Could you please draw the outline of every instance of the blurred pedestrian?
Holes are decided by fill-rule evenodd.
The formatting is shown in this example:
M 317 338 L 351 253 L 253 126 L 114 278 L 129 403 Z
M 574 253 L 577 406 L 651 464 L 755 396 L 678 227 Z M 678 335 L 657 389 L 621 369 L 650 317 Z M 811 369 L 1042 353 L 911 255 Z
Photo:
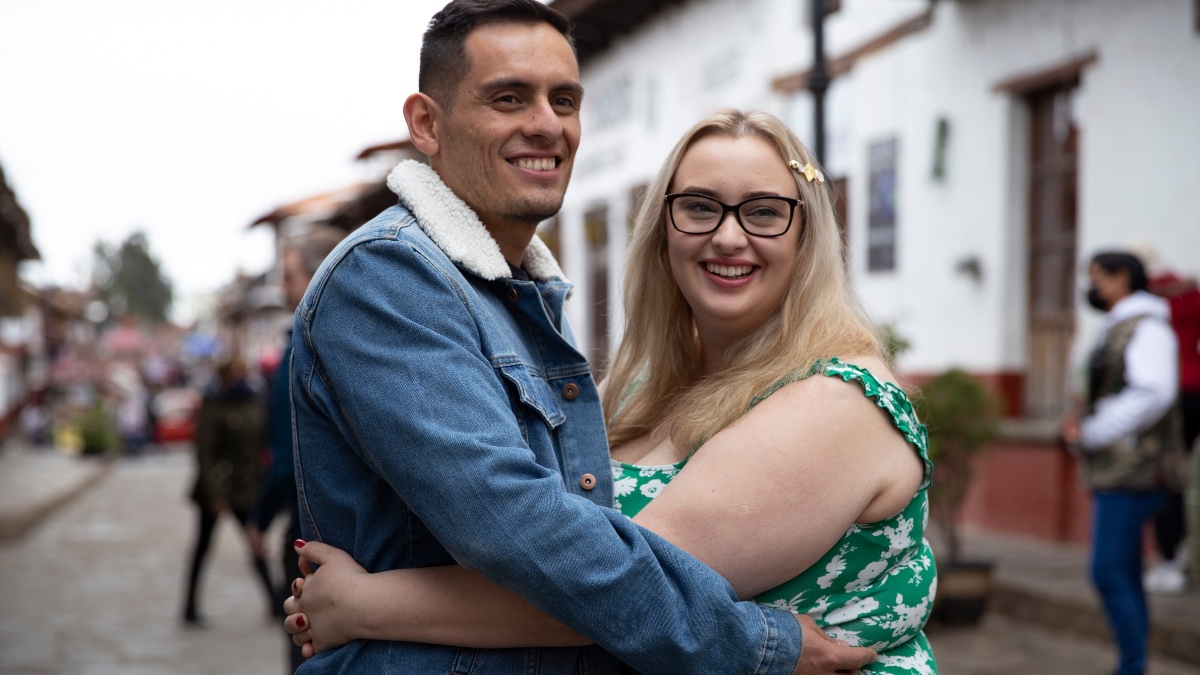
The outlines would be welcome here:
M 45 390 L 39 390 L 31 393 L 27 402 L 22 408 L 19 419 L 20 428 L 28 441 L 35 446 L 41 446 L 46 444 L 48 440 L 50 427 L 50 417 L 44 404 L 45 398 Z
M 190 626 L 204 626 L 206 621 L 199 611 L 197 600 L 199 579 L 218 518 L 228 512 L 246 529 L 250 509 L 254 503 L 263 471 L 262 453 L 266 439 L 266 413 L 259 396 L 247 383 L 247 368 L 240 359 L 233 357 L 219 366 L 216 379 L 205 393 L 198 414 L 196 441 L 198 474 L 192 497 L 199 507 L 199 525 L 190 567 L 183 620 Z M 274 594 L 265 559 L 262 555 L 252 555 L 252 564 L 266 591 L 269 605 L 274 606 Z
M 1142 577 L 1142 527 L 1166 506 L 1169 495 L 1180 491 L 1183 481 L 1181 420 L 1178 405 L 1178 353 L 1175 335 L 1169 324 L 1168 302 L 1147 292 L 1147 278 L 1140 260 L 1125 252 L 1097 253 L 1088 267 L 1092 285 L 1087 294 L 1089 304 L 1106 313 L 1101 334 L 1089 358 L 1089 380 L 1084 416 L 1079 420 L 1064 420 L 1064 437 L 1082 449 L 1085 475 L 1094 497 L 1094 523 L 1091 573 L 1121 654 L 1118 675 L 1138 675 L 1144 672 L 1149 623 Z
M 269 379 L 267 406 L 268 434 L 271 462 L 260 487 L 256 504 L 248 524 L 252 545 L 258 551 L 265 551 L 261 537 L 276 517 L 281 514 L 288 518 L 288 529 L 283 541 L 281 555 L 284 574 L 275 599 L 273 613 L 282 617 L 283 602 L 290 594 L 290 581 L 302 576 L 293 542 L 301 537 L 294 469 L 294 458 L 289 383 L 289 369 L 291 358 L 291 325 L 289 321 L 286 344 L 279 366 Z M 316 269 L 344 236 L 344 232 L 328 227 L 318 227 L 286 245 L 282 255 L 283 269 L 283 287 L 289 308 L 292 312 L 298 306 Z M 293 672 L 304 661 L 300 650 L 284 633 Z
M 1177 338 L 1179 349 L 1180 398 L 1183 418 L 1184 452 L 1190 454 L 1200 433 L 1200 291 L 1195 278 L 1184 278 L 1169 272 L 1153 275 L 1149 282 L 1149 290 L 1169 302 L 1171 313 L 1171 324 Z M 1180 593 L 1187 587 L 1188 551 L 1190 547 L 1193 560 L 1200 554 L 1200 545 L 1195 534 L 1185 543 L 1185 534 L 1190 530 L 1195 533 L 1200 523 L 1187 524 L 1183 494 L 1173 494 L 1168 497 L 1168 505 L 1155 519 L 1156 542 L 1162 557 L 1162 561 L 1146 573 L 1145 582 L 1148 591 L 1164 593 Z M 1200 478 L 1192 475 L 1190 482 L 1195 489 Z

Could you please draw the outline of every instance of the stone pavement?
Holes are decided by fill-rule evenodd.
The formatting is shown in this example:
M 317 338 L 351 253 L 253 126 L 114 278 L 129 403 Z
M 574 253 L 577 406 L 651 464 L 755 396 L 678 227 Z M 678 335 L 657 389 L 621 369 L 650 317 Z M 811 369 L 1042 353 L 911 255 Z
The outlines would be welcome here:
M 996 565 L 990 607 L 993 613 L 1006 616 L 1032 627 L 1073 634 L 1109 643 L 1109 630 L 1096 593 L 1088 581 L 1088 553 L 1086 549 L 988 533 L 968 532 L 964 544 L 964 558 L 994 561 Z M 1200 666 L 1200 590 L 1194 588 L 1183 594 L 1149 596 L 1152 623 L 1151 650 L 1157 654 Z
M 194 507 L 186 498 L 193 475 L 191 454 L 183 450 L 139 458 L 118 460 L 91 480 L 90 486 L 15 539 L 0 544 L 0 673 L 19 675 L 81 674 L 194 675 L 221 673 L 274 675 L 284 670 L 285 644 L 249 567 L 247 549 L 231 520 L 218 526 L 201 606 L 213 626 L 206 630 L 185 629 L 178 620 L 186 563 L 196 524 Z M 1096 675 L 1110 672 L 1116 656 L 1107 641 L 1079 635 L 1061 624 L 1049 628 L 1029 618 L 1015 619 L 1008 600 L 997 602 L 981 627 L 964 629 L 931 628 L 930 635 L 943 675 Z M 997 559 L 998 599 L 1014 588 L 1032 594 L 1021 606 L 1046 606 L 1065 589 L 1086 590 L 1081 551 L 972 535 L 967 551 Z M 15 463 L 0 452 L 0 491 L 15 486 L 44 501 L 48 486 L 77 485 L 63 477 L 67 472 L 98 470 L 63 467 L 85 461 L 37 452 Z M 1200 665 L 1157 656 L 1151 661 L 1150 675 L 1200 675 Z M 1186 621 L 1199 609 L 1192 596 L 1163 603 L 1155 599 L 1155 613 L 1174 616 L 1162 607 L 1175 606 Z M 268 533 L 276 551 L 281 532 Z M 18 501 L 6 495 L 1 504 Z
M 106 474 L 109 468 L 107 463 L 97 458 L 84 458 L 73 457 L 48 449 L 36 449 L 13 439 L 0 443 L 0 541 L 17 538 L 40 520 L 68 502 Z
M 285 643 L 278 622 L 267 617 L 267 602 L 250 569 L 248 549 L 231 518 L 219 524 L 205 575 L 201 607 L 213 626 L 208 630 L 186 629 L 179 621 L 187 562 L 197 523 L 195 509 L 187 497 L 193 475 L 192 456 L 184 451 L 117 461 L 102 479 L 19 538 L 0 545 L 0 673 L 19 675 L 81 674 L 94 675 L 208 675 L 218 673 L 276 674 L 284 671 Z M 0 461 L 0 471 L 12 468 Z

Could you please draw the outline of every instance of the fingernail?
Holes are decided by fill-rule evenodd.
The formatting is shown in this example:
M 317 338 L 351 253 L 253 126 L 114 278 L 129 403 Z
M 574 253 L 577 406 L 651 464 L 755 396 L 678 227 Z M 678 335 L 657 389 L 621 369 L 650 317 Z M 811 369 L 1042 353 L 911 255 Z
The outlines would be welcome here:
M 298 616 L 296 622 L 298 627 L 303 628 L 306 626 L 306 622 L 304 617 L 301 615 L 302 616 Z
M 298 594 L 296 592 L 297 590 L 297 584 L 299 580 L 300 579 L 295 579 L 291 584 L 292 595 L 294 596 Z
M 302 539 L 296 539 L 294 542 L 294 546 L 297 548 L 302 548 L 306 545 L 306 541 Z

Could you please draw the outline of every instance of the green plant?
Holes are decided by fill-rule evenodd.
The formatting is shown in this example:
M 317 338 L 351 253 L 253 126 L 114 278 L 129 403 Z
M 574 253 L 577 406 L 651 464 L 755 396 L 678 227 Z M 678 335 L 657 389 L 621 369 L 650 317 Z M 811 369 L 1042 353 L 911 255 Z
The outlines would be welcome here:
M 894 364 L 897 358 L 911 348 L 911 343 L 896 330 L 895 326 L 891 323 L 881 323 L 876 326 L 876 333 L 887 359 L 889 365 Z
M 995 398 L 982 382 L 959 369 L 951 369 L 923 385 L 916 400 L 916 409 L 929 434 L 929 455 L 935 466 L 934 479 L 929 492 L 931 510 L 946 535 L 949 563 L 957 563 L 960 559 L 961 535 L 960 511 L 972 478 L 972 461 L 982 446 L 996 436 L 999 405 Z

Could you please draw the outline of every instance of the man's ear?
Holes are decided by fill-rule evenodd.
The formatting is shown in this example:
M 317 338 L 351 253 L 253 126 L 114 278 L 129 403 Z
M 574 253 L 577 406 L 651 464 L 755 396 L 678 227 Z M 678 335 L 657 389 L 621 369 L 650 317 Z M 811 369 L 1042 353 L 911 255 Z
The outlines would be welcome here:
M 441 129 L 442 109 L 435 100 L 423 93 L 414 93 L 405 100 L 403 111 L 410 135 L 410 139 L 416 148 L 432 158 L 440 151 L 440 143 L 438 135 Z

